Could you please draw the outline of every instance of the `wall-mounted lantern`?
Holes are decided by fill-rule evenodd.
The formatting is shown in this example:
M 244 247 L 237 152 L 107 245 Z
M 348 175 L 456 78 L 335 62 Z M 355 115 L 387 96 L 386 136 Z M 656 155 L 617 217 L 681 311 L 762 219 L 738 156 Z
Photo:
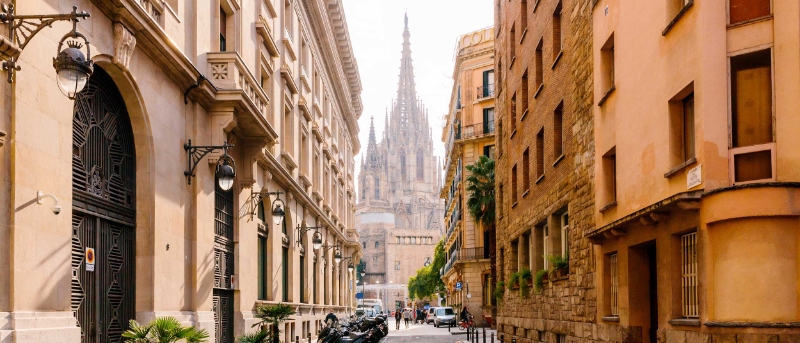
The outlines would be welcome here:
M 312 230 L 316 231 L 313 236 L 312 239 L 313 250 L 317 250 L 321 248 L 323 244 L 322 236 L 319 230 L 323 228 L 322 226 L 305 227 L 298 225 L 296 229 L 297 231 L 297 238 L 296 242 L 297 246 L 302 245 L 301 236 L 307 232 Z
M 228 149 L 234 146 L 225 142 L 220 146 L 192 146 L 190 140 L 183 146 L 187 153 L 187 169 L 184 173 L 188 180 L 188 184 L 191 184 L 191 179 L 195 176 L 194 171 L 198 163 L 208 154 L 214 151 L 222 149 L 223 153 L 217 163 L 215 174 L 218 180 L 219 187 L 226 192 L 232 188 L 235 177 L 235 163 L 232 157 L 227 154 Z
M 10 39 L 0 36 L 0 60 L 3 60 L 2 67 L 8 74 L 7 81 L 13 84 L 15 73 L 22 69 L 17 63 L 22 51 L 36 34 L 46 27 L 51 27 L 54 22 L 61 21 L 72 21 L 73 29 L 61 38 L 59 43 L 57 55 L 53 60 L 53 65 L 57 73 L 57 84 L 62 93 L 73 100 L 82 89 L 84 89 L 93 71 L 93 62 L 91 58 L 90 45 L 86 37 L 77 30 L 78 20 L 90 18 L 90 14 L 85 11 L 78 13 L 77 6 L 73 6 L 73 11 L 68 14 L 38 15 L 17 15 L 13 4 L 0 4 L 0 22 L 8 25 Z M 85 43 L 86 56 L 81 50 Z M 68 47 L 63 49 L 65 42 Z M 78 39 L 84 40 L 82 44 Z
M 269 199 L 269 195 L 276 195 L 277 197 L 275 201 L 271 204 L 272 210 L 273 221 L 277 227 L 281 224 L 285 216 L 285 212 L 283 209 L 285 206 L 284 202 L 280 199 L 280 195 L 284 192 L 278 191 L 269 192 L 267 187 L 263 187 L 259 193 L 254 193 L 251 188 L 251 194 L 249 199 L 251 211 L 249 212 L 251 220 L 257 208 L 258 203 L 264 199 Z

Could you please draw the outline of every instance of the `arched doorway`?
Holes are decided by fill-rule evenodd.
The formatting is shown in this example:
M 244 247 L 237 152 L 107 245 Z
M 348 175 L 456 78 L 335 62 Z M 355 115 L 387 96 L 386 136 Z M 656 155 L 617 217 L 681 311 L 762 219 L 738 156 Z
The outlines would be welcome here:
M 112 79 L 103 69 L 96 67 L 88 84 L 75 100 L 73 122 L 72 164 L 73 168 L 72 267 L 71 306 L 82 332 L 82 343 L 107 342 L 120 342 L 122 333 L 127 329 L 129 320 L 135 318 L 135 218 L 136 170 L 134 140 L 129 116 L 121 94 Z

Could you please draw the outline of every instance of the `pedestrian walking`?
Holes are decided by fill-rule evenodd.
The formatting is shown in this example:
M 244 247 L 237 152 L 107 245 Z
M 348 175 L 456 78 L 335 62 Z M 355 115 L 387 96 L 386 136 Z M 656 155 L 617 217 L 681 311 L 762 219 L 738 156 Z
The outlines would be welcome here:
M 406 329 L 410 328 L 409 327 L 409 322 L 411 319 L 411 315 L 410 310 L 407 309 L 403 311 L 403 315 Z
M 400 309 L 396 310 L 394 315 L 396 322 L 396 330 L 399 330 L 400 328 L 400 323 L 403 317 Z

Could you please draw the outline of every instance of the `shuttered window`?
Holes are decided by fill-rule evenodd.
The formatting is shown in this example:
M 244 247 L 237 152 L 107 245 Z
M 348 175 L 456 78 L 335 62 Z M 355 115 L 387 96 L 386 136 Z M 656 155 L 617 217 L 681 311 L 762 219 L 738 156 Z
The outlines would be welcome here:
M 729 10 L 730 24 L 734 24 L 767 16 L 771 13 L 770 0 L 729 0 Z
M 688 318 L 695 318 L 699 317 L 698 308 L 698 297 L 697 246 L 697 237 L 696 232 L 681 235 L 681 263 L 682 285 L 682 316 Z
M 618 255 L 616 253 L 609 255 L 610 277 L 610 300 L 611 316 L 619 316 L 619 305 L 618 298 L 619 300 L 618 284 L 618 266 L 617 259 Z

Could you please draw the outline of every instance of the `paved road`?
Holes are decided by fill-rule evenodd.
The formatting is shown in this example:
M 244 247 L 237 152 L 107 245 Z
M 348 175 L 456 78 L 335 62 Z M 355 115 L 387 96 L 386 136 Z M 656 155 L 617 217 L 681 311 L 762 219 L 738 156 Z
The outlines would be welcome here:
M 464 331 L 459 331 L 456 327 L 452 327 L 449 333 L 447 327 L 436 328 L 432 325 L 424 324 L 409 325 L 409 328 L 405 329 L 405 324 L 401 321 L 401 330 L 395 330 L 396 324 L 394 319 L 390 317 L 389 321 L 390 329 L 389 334 L 385 340 L 380 343 L 457 343 L 455 342 L 466 340 L 466 335 Z

